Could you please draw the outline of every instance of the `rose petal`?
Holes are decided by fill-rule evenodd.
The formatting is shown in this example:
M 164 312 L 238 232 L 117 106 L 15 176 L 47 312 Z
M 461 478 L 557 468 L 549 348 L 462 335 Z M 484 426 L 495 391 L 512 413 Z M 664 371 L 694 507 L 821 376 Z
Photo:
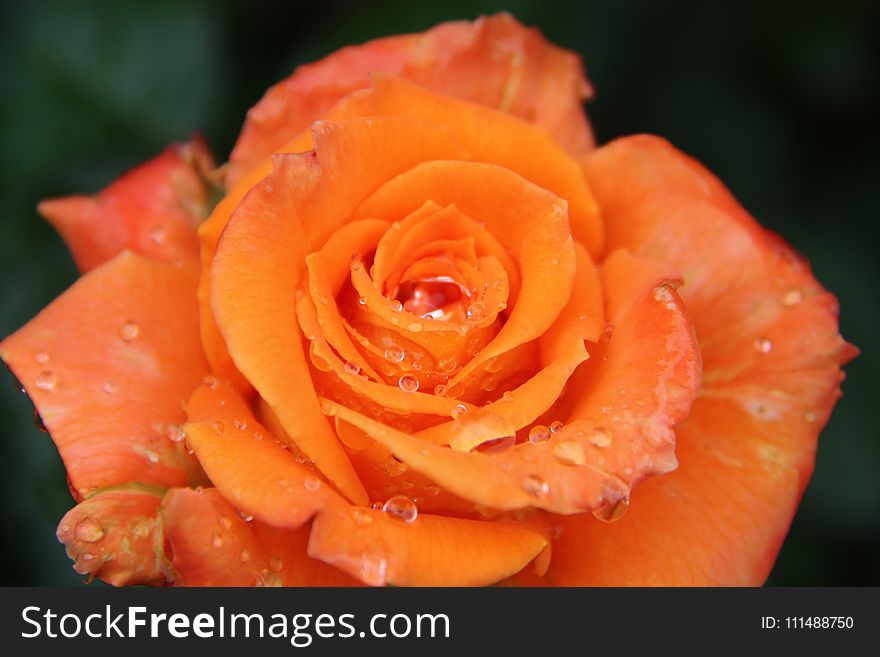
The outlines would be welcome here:
M 649 136 L 615 141 L 585 163 L 607 220 L 611 242 L 669 262 L 684 272 L 687 284 L 682 291 L 701 342 L 704 361 L 704 388 L 688 419 L 677 427 L 679 471 L 647 481 L 637 489 L 632 509 L 617 523 L 608 527 L 589 517 L 567 518 L 562 536 L 555 542 L 554 559 L 544 583 L 564 585 L 619 584 L 646 585 L 760 585 L 767 577 L 812 470 L 817 437 L 839 394 L 840 366 L 855 354 L 837 333 L 836 304 L 811 276 L 807 267 L 774 237 L 760 228 L 710 173 L 665 142 Z M 591 545 L 589 561 L 580 557 L 583 544 Z M 768 352 L 764 339 L 768 334 L 777 340 Z
M 185 489 L 171 489 L 164 498 L 161 512 L 163 528 L 170 547 L 176 585 L 192 586 L 356 586 L 360 583 L 321 561 L 309 558 L 306 552 L 310 528 L 306 524 L 296 530 L 277 529 L 254 520 L 249 522 L 213 488 L 200 491 Z
M 395 36 L 343 49 L 316 63 L 300 67 L 288 78 L 274 86 L 250 112 L 230 159 L 229 184 L 234 184 L 239 177 L 321 116 L 338 100 L 352 91 L 369 85 L 368 73 L 377 71 L 398 74 L 446 95 L 462 98 L 501 109 L 545 127 L 572 153 L 582 153 L 592 148 L 593 140 L 580 103 L 591 93 L 576 55 L 550 44 L 534 29 L 527 29 L 507 13 L 470 22 L 463 21 L 443 23 L 422 34 Z
M 166 583 L 168 573 L 163 548 L 161 525 L 157 521 L 157 512 L 165 490 L 136 486 L 100 492 L 80 503 L 68 512 L 59 523 L 58 538 L 66 547 L 68 556 L 75 561 L 74 569 L 80 574 L 99 578 L 115 586 L 136 585 L 160 585 Z
M 223 497 L 240 509 L 275 527 L 295 530 L 323 508 L 342 504 L 342 497 L 313 471 L 299 461 L 278 442 L 274 441 L 268 429 L 257 423 L 247 405 L 228 383 L 210 381 L 196 389 L 187 406 L 188 423 L 185 428 L 186 439 L 210 478 Z
M 207 215 L 210 191 L 204 176 L 213 166 L 210 154 L 201 139 L 189 143 L 172 145 L 155 158 L 130 171 L 95 196 L 74 196 L 42 201 L 37 209 L 61 233 L 81 272 L 89 271 L 127 249 L 156 258 L 173 262 L 185 260 L 195 262 L 198 257 L 197 225 Z
M 181 406 L 208 368 L 200 351 L 195 294 L 197 274 L 192 268 L 182 268 L 126 252 L 85 275 L 20 330 L 0 343 L 0 355 L 24 386 L 60 451 L 74 494 L 83 497 L 100 488 L 135 481 L 167 487 L 201 482 L 203 476 L 197 462 L 186 454 L 177 436 L 185 416 Z
M 477 586 L 491 584 L 507 577 L 521 569 L 546 546 L 546 538 L 523 525 L 506 522 L 488 522 L 422 514 L 410 524 L 389 517 L 381 511 L 362 508 L 350 508 L 344 511 L 323 513 L 314 521 L 308 549 L 309 555 L 327 562 L 372 586 Z

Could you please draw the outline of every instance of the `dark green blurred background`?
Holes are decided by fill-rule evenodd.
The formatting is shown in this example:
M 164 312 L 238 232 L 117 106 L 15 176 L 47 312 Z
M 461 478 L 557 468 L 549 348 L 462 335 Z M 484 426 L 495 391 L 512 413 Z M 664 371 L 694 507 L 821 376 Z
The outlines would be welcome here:
M 880 585 L 880 445 L 875 394 L 880 378 L 878 276 L 878 247 L 873 237 L 880 190 L 880 14 L 877 3 L 842 0 L 828 4 L 755 2 L 722 9 L 716 3 L 627 1 L 554 3 L 547 0 L 495 2 L 341 2 L 175 2 L 154 0 L 140 3 L 33 2 L 3 3 L 0 13 L 0 114 L 2 121 L 0 196 L 0 336 L 15 330 L 75 280 L 76 272 L 60 240 L 33 210 L 40 197 L 95 191 L 169 143 L 201 130 L 220 160 L 228 154 L 246 111 L 268 87 L 296 67 L 344 45 L 399 32 L 420 31 L 442 20 L 509 10 L 525 22 L 539 26 L 551 40 L 581 53 L 598 95 L 588 108 L 600 141 L 637 131 L 665 136 L 714 170 L 753 214 L 808 256 L 820 281 L 840 297 L 842 334 L 864 351 L 847 369 L 845 393 L 821 439 L 816 472 L 769 583 L 783 585 Z M 79 584 L 54 533 L 56 523 L 71 504 L 61 463 L 49 438 L 33 428 L 30 405 L 4 373 L 0 390 L 1 582 L 7 584 Z

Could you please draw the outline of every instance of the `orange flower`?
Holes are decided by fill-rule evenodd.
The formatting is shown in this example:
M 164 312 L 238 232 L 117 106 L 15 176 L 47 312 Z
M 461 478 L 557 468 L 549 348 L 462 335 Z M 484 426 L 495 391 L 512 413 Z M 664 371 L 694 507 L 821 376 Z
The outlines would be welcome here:
M 280 82 L 251 110 L 228 164 L 215 172 L 202 143 L 175 146 L 94 196 L 45 201 L 39 208 L 64 236 L 84 276 L 0 348 L 3 359 L 23 384 L 63 456 L 76 504 L 57 530 L 78 571 L 116 584 L 251 585 L 427 585 L 760 584 L 767 577 L 812 469 L 817 437 L 839 394 L 840 366 L 856 353 L 838 335 L 836 302 L 783 242 L 760 227 L 709 172 L 658 137 L 629 136 L 596 149 L 580 103 L 591 93 L 576 56 L 553 46 L 509 16 L 501 15 L 344 49 Z M 221 181 L 224 198 L 211 210 L 214 181 Z

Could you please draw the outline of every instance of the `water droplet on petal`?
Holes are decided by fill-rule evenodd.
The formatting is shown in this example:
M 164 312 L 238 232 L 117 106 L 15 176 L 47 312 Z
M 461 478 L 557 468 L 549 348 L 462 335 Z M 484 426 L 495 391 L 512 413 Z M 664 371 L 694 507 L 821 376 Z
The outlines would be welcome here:
M 604 522 L 610 523 L 620 520 L 626 512 L 629 506 L 629 502 L 628 498 L 624 498 L 614 503 L 607 504 L 597 509 L 593 513 L 594 517 Z
M 349 361 L 344 364 L 344 370 L 346 374 L 353 375 L 359 375 L 361 368 L 357 363 L 351 362 Z
M 401 312 L 403 308 L 403 305 L 401 301 L 396 299 L 392 299 L 390 303 L 391 310 L 395 312 Z
M 42 390 L 49 391 L 53 390 L 57 383 L 57 377 L 52 371 L 42 371 L 37 376 L 35 382 L 36 387 Z
M 36 408 L 34 408 L 33 413 L 33 418 L 34 424 L 38 430 L 47 434 L 48 430 L 44 423 L 42 418 Z
M 86 518 L 77 524 L 74 532 L 76 540 L 90 543 L 94 543 L 102 540 L 105 534 L 104 530 L 101 524 L 98 520 L 91 518 Z
M 597 447 L 606 447 L 611 444 L 612 440 L 611 434 L 609 430 L 603 427 L 595 427 L 588 437 L 591 444 Z
M 784 294 L 783 299 L 783 304 L 789 307 L 797 305 L 801 303 L 803 299 L 803 296 L 801 291 L 797 289 L 791 289 Z
M 361 296 L 361 297 L 358 298 L 358 304 L 362 306 L 366 306 L 367 304 L 367 300 L 366 298 Z
M 493 282 L 493 288 L 496 290 L 501 290 L 505 287 L 505 283 L 504 280 L 500 279 L 495 279 Z
M 418 516 L 418 508 L 411 498 L 404 495 L 397 495 L 387 500 L 383 506 L 383 512 L 391 517 L 404 522 L 408 524 L 414 522 Z
M 487 316 L 487 310 L 484 304 L 480 302 L 474 302 L 467 308 L 467 317 L 470 321 L 477 322 L 484 320 Z
M 236 429 L 241 431 L 245 430 L 248 426 L 246 420 L 238 418 L 233 421 L 233 425 Z
M 280 558 L 272 556 L 268 561 L 269 568 L 274 572 L 280 572 L 284 566 L 283 562 Z
M 418 391 L 419 387 L 419 379 L 415 376 L 411 374 L 403 374 L 398 381 L 399 388 L 405 392 L 412 393 Z
M 441 397 L 446 395 L 446 386 L 442 384 L 438 384 L 434 389 L 434 395 Z
M 563 422 L 557 420 L 551 423 L 549 427 L 550 433 L 558 433 L 562 430 L 564 426 Z
M 223 543 L 223 540 L 219 533 L 215 533 L 212 540 L 212 544 L 214 548 L 218 548 L 222 547 Z
M 230 518 L 226 516 L 220 516 L 219 523 L 221 527 L 228 530 L 232 527 L 232 522 Z
M 543 442 L 550 438 L 550 430 L 545 425 L 535 425 L 530 429 L 528 438 L 530 443 L 535 444 Z
M 136 339 L 140 333 L 140 328 L 138 324 L 132 321 L 126 321 L 121 328 L 121 334 L 123 341 L 130 342 Z
M 352 517 L 355 523 L 360 526 L 365 526 L 371 524 L 373 520 L 372 514 L 368 511 L 364 509 L 355 508 L 352 512 Z
M 455 358 L 447 357 L 448 358 L 443 358 L 439 361 L 438 365 L 441 372 L 449 373 L 455 370 L 457 366 L 457 362 Z
M 218 381 L 215 377 L 210 375 L 206 375 L 202 380 L 202 385 L 206 386 L 211 389 L 215 389 L 218 383 Z
M 254 520 L 254 516 L 251 514 L 246 513 L 242 511 L 239 511 L 239 514 L 240 518 L 246 522 L 251 522 Z
M 320 480 L 314 477 L 306 477 L 304 481 L 304 485 L 305 489 L 313 492 L 318 490 L 320 488 L 321 484 Z
M 399 363 L 403 361 L 405 357 L 405 353 L 403 349 L 397 345 L 393 344 L 386 348 L 384 353 L 385 359 L 392 363 Z
M 368 585 L 377 587 L 386 586 L 387 561 L 383 558 L 378 558 L 367 555 L 363 555 L 360 570 L 360 579 Z
M 451 413 L 451 417 L 454 419 L 458 419 L 465 415 L 468 409 L 465 405 L 461 404 L 457 404 L 452 408 Z
M 758 352 L 764 354 L 770 353 L 773 347 L 772 342 L 768 339 L 760 338 L 755 341 L 755 347 Z
M 42 351 L 36 353 L 34 357 L 35 361 L 40 364 L 46 364 L 49 360 L 49 356 L 47 352 Z
M 214 420 L 211 424 L 212 429 L 217 435 L 222 434 L 225 430 L 225 425 L 223 421 L 219 420 Z
M 510 391 L 505 391 L 502 396 L 503 401 L 512 401 L 513 399 L 513 393 Z
M 566 440 L 557 444 L 553 447 L 552 454 L 561 462 L 568 465 L 583 465 L 586 461 L 584 451 L 582 446 L 577 440 Z
M 546 496 L 549 492 L 550 489 L 549 484 L 537 475 L 527 475 L 522 482 L 522 486 L 526 493 L 534 497 L 538 498 Z
M 106 382 L 102 384 L 101 388 L 104 393 L 112 395 L 116 393 L 118 390 L 117 386 L 111 382 Z

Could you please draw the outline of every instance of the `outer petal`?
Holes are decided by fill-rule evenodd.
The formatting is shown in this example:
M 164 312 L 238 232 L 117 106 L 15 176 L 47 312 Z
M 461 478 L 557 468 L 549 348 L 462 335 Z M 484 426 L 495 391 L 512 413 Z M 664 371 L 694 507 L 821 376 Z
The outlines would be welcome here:
M 480 521 L 421 514 L 415 522 L 408 524 L 390 518 L 379 510 L 353 508 L 349 510 L 322 514 L 314 521 L 308 551 L 310 556 L 326 561 L 374 586 L 389 584 L 401 586 L 479 586 L 497 582 L 520 570 L 542 551 L 547 543 L 543 535 L 517 523 Z
M 81 574 L 99 578 L 116 586 L 165 583 L 167 578 L 167 566 L 164 555 L 161 526 L 157 519 L 157 513 L 164 490 L 133 486 L 98 493 L 77 505 L 66 514 L 59 524 L 58 539 L 66 545 L 68 555 L 75 561 L 74 569 Z
M 307 555 L 309 525 L 292 531 L 278 529 L 253 520 L 247 521 L 214 489 L 195 491 L 188 489 L 171 489 L 164 498 L 161 511 L 162 523 L 171 554 L 176 584 L 190 586 L 352 586 L 361 584 L 337 569 Z
M 268 430 L 257 423 L 246 404 L 228 384 L 210 380 L 194 392 L 187 406 L 188 423 L 185 428 L 186 438 L 211 480 L 225 498 L 242 510 L 273 526 L 288 529 L 297 529 L 323 508 L 342 505 L 343 498 L 328 486 L 301 456 L 296 457 L 283 446 L 280 440 L 273 440 Z
M 370 72 L 384 72 L 402 76 L 441 93 L 497 108 L 546 127 L 572 153 L 583 153 L 592 147 L 593 139 L 581 106 L 582 101 L 591 94 L 577 55 L 549 44 L 536 29 L 527 29 L 507 13 L 471 22 L 451 22 L 438 25 L 425 33 L 390 37 L 343 49 L 318 62 L 298 68 L 292 75 L 269 90 L 261 101 L 251 109 L 238 142 L 230 158 L 228 181 L 232 184 L 246 171 L 268 156 L 322 115 L 338 100 L 352 91 L 368 86 Z
M 197 261 L 199 248 L 196 230 L 200 221 L 208 214 L 211 191 L 205 177 L 213 165 L 211 157 L 201 139 L 189 143 L 172 145 L 156 157 L 132 170 L 95 196 L 74 196 L 43 201 L 38 206 L 39 212 L 50 221 L 63 237 L 81 271 L 88 271 L 127 249 L 159 259 L 171 261 Z
M 179 434 L 185 400 L 207 370 L 200 348 L 195 292 L 198 273 L 193 269 L 174 266 L 125 252 L 80 279 L 22 329 L 0 343 L 0 355 L 25 387 L 64 460 L 73 493 L 79 498 L 101 488 L 134 481 L 168 487 L 203 481 L 198 463 L 185 453 Z
M 591 517 L 569 518 L 557 542 L 546 584 L 689 584 L 757 585 L 765 581 L 812 470 L 817 438 L 839 393 L 840 365 L 855 353 L 837 334 L 836 304 L 811 276 L 807 267 L 776 238 L 760 228 L 709 172 L 658 138 L 638 137 L 614 142 L 586 160 L 586 170 L 607 220 L 612 243 L 671 263 L 685 274 L 686 284 L 682 291 L 700 341 L 704 359 L 704 388 L 688 419 L 676 429 L 680 470 L 646 482 L 636 490 L 630 512 L 614 526 L 601 525 Z

